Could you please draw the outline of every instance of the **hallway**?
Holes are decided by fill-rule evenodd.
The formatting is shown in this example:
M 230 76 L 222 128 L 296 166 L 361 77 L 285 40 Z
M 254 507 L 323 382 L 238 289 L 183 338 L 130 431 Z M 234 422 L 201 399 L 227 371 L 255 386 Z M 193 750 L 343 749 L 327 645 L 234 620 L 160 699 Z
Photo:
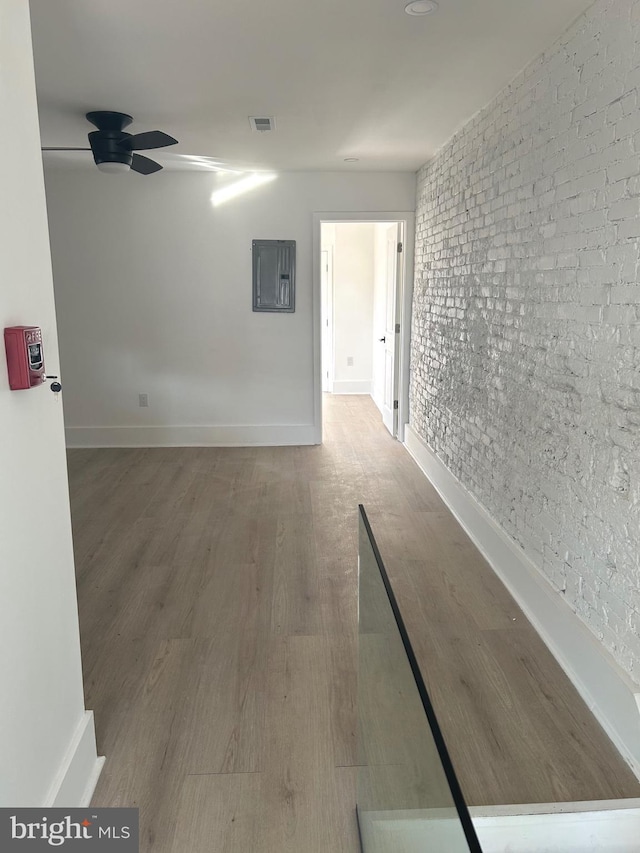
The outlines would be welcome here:
M 355 816 L 357 504 L 365 504 L 469 805 L 640 797 L 640 787 L 529 624 L 402 447 L 387 434 L 369 397 L 328 397 L 325 402 L 325 444 L 318 447 L 69 450 L 69 470 L 87 708 L 95 710 L 99 752 L 108 758 L 93 801 L 96 806 L 139 806 L 142 850 L 163 853 L 357 853 Z

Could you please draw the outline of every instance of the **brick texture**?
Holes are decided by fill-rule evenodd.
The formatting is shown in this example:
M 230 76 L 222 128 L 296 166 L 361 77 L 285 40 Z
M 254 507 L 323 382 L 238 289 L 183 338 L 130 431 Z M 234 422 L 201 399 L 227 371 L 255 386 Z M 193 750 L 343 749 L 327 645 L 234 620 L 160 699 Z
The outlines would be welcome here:
M 601 0 L 476 116 L 418 173 L 416 275 L 413 312 L 410 424 L 537 565 L 632 677 L 640 683 L 640 283 L 640 1 Z

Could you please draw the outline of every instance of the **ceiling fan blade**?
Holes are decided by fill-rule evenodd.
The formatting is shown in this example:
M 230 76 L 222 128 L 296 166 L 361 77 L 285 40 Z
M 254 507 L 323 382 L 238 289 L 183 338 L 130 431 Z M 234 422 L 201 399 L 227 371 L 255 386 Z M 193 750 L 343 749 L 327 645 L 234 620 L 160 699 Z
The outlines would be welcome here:
M 177 144 L 178 140 L 160 131 L 156 130 L 155 131 L 145 132 L 127 137 L 120 145 L 131 150 L 148 150 Z
M 131 170 L 139 173 L 145 175 L 151 174 L 160 170 L 163 168 L 160 164 L 146 157 L 137 154 L 133 154 L 131 166 Z
M 77 147 L 42 147 L 41 150 L 44 151 L 91 151 L 91 148 L 81 147 L 83 148 Z

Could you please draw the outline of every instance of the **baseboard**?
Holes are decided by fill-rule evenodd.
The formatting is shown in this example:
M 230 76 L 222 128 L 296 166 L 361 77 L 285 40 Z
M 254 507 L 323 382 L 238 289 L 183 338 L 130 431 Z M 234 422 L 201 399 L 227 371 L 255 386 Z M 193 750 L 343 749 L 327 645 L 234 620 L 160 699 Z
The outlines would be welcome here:
M 311 445 L 316 443 L 314 425 L 310 424 L 300 425 L 276 425 L 154 426 L 78 427 L 67 427 L 66 433 L 67 446 L 71 448 L 127 447 L 217 446 L 221 447 Z
M 332 384 L 332 393 L 338 395 L 370 395 L 372 388 L 372 381 L 334 381 Z
M 374 403 L 380 412 L 382 415 L 384 410 L 383 401 L 383 397 L 376 398 L 372 391 L 371 397 Z M 399 424 L 400 428 L 401 424 Z
M 439 493 L 453 514 L 520 606 L 632 770 L 640 779 L 640 689 L 621 668 L 613 657 L 555 589 L 551 583 L 497 523 L 488 512 L 466 489 L 411 427 L 406 426 L 404 446 Z
M 45 807 L 84 807 L 89 805 L 105 760 L 97 755 L 93 712 L 86 710 L 68 748 L 60 769 L 48 794 Z

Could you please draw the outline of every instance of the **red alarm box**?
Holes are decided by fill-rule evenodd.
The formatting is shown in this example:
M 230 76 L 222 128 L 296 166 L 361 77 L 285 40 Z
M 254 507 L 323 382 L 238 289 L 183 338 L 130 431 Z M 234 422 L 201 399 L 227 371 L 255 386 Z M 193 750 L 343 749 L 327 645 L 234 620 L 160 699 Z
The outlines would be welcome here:
M 15 390 L 22 390 L 42 384 L 45 379 L 45 370 L 41 328 L 32 326 L 17 326 L 4 328 L 4 336 L 10 389 Z

